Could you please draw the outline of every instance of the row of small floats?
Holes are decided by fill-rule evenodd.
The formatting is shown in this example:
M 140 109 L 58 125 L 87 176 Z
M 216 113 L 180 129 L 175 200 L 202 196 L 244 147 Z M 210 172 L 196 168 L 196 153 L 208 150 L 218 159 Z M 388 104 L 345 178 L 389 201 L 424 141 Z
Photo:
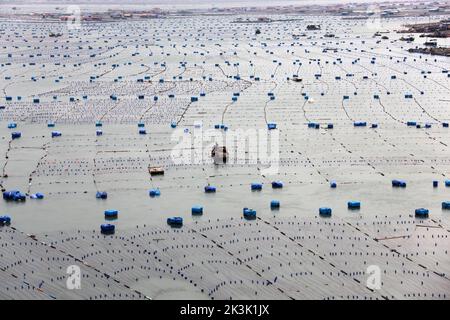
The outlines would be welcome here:
M 254 220 L 258 217 L 255 209 L 245 207 L 243 210 L 243 218 L 247 220 Z M 167 224 L 172 227 L 181 227 L 183 224 L 183 217 L 171 217 L 167 219 Z M 415 218 L 429 218 L 429 209 L 423 208 L 416 208 L 415 211 Z M 319 207 L 319 216 L 324 217 L 332 217 L 332 208 L 328 207 Z M 347 206 L 349 210 L 357 210 L 361 209 L 361 201 L 348 201 Z M 199 206 L 193 206 L 192 209 L 192 215 L 203 215 L 203 207 Z M 270 203 L 271 210 L 276 210 L 280 209 L 280 202 L 277 200 L 272 200 Z M 443 201 L 442 204 L 442 209 L 446 210 L 450 210 L 450 201 Z
M 3 199 L 6 201 L 18 202 L 22 202 L 26 201 L 27 196 L 28 195 L 18 190 L 12 190 L 10 191 L 4 191 L 3 194 Z M 38 200 L 44 199 L 44 194 L 40 193 L 29 194 L 30 199 L 40 199 Z
M 321 127 L 328 129 L 334 129 L 334 123 L 329 123 L 325 124 L 325 127 L 321 126 L 321 124 L 317 122 L 308 122 L 307 125 L 308 128 L 316 129 L 320 129 Z M 425 128 L 431 128 L 432 124 L 429 123 L 421 124 L 415 121 L 407 121 L 406 124 L 408 127 Z M 147 134 L 144 122 L 140 122 L 137 124 L 138 128 L 138 132 L 141 136 Z M 224 124 L 215 124 L 213 129 L 227 131 L 229 127 Z M 365 121 L 356 121 L 353 123 L 354 127 L 367 127 L 368 123 Z M 15 131 L 11 133 L 11 139 L 18 139 L 22 137 L 22 133 Z M 268 130 L 273 130 L 277 129 L 277 124 L 270 121 L 267 125 Z M 51 137 L 53 138 L 62 136 L 62 133 L 59 131 L 51 131 Z M 17 129 L 17 123 L 13 122 L 7 124 L 8 129 Z M 48 128 L 53 128 L 57 125 L 53 122 L 49 122 L 47 125 Z M 101 128 L 103 125 L 99 120 L 95 124 L 95 128 Z M 103 135 L 103 131 L 100 129 L 96 129 L 96 135 L 99 136 Z M 177 122 L 172 121 L 170 125 L 173 129 L 177 127 Z M 448 122 L 442 122 L 442 127 L 446 128 L 450 127 Z M 378 123 L 371 123 L 370 126 L 372 128 L 378 128 Z
M 415 121 L 407 121 L 406 124 L 409 127 L 415 127 L 419 129 L 421 128 L 425 128 L 427 129 L 432 127 L 432 124 L 428 123 L 422 124 Z M 368 125 L 369 124 L 365 121 L 354 121 L 353 123 L 354 127 L 367 127 Z M 321 128 L 321 124 L 316 122 L 308 122 L 307 124 L 308 128 L 319 129 Z M 327 124 L 326 124 L 325 128 L 329 129 L 333 129 L 334 127 L 333 123 L 329 123 Z M 378 128 L 378 124 L 376 123 L 372 123 L 371 122 L 370 127 L 374 129 Z M 450 127 L 448 122 L 442 122 L 442 127 L 446 128 Z

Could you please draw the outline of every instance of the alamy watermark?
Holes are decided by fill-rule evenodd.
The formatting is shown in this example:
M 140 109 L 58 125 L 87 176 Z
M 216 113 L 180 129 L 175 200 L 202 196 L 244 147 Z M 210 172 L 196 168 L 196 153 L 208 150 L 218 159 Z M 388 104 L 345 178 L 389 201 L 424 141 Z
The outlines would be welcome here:
M 380 290 L 381 288 L 381 270 L 379 266 L 375 265 L 371 265 L 367 268 L 366 272 L 368 276 L 366 283 L 366 285 L 369 289 L 376 290 Z
M 66 12 L 67 16 L 67 26 L 68 30 L 77 30 L 81 28 L 81 10 L 80 6 L 76 5 L 69 5 L 67 8 Z
M 279 173 L 280 151 L 279 130 L 269 130 L 265 128 L 257 129 L 253 128 L 229 130 L 219 129 L 208 129 L 204 130 L 201 122 L 195 122 L 193 130 L 183 129 L 175 129 L 171 137 L 172 142 L 177 143 L 172 150 L 171 154 L 171 158 L 174 164 L 185 165 L 193 164 L 196 165 L 204 165 L 213 163 L 219 164 L 256 165 L 260 170 L 261 175 L 275 175 Z
M 79 266 L 75 265 L 71 265 L 67 268 L 66 273 L 69 275 L 66 281 L 66 286 L 68 290 L 77 290 L 81 289 L 81 270 Z

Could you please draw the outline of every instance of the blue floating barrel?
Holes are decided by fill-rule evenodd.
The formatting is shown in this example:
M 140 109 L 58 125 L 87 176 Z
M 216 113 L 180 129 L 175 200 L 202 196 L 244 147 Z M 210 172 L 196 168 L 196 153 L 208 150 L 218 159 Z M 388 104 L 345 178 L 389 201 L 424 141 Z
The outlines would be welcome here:
M 402 180 L 399 180 L 396 179 L 392 180 L 392 186 L 394 187 L 398 187 L 405 188 L 406 186 L 406 182 Z
M 146 133 L 146 129 L 139 129 L 139 134 L 141 135 L 145 135 Z
M 330 187 L 332 188 L 336 188 L 337 187 L 337 183 L 335 181 L 331 181 L 330 183 Z
M 181 227 L 183 224 L 183 218 L 181 217 L 172 217 L 167 219 L 167 224 L 172 227 Z
M 8 129 L 12 129 L 17 128 L 17 124 L 13 122 L 8 124 Z
M 96 193 L 96 198 L 99 199 L 107 199 L 107 192 L 103 191 L 99 191 L 97 192 Z
M 48 128 L 52 128 L 55 127 L 55 123 L 53 122 L 48 122 L 47 125 Z
M 323 207 L 319 208 L 319 215 L 321 216 L 330 217 L 332 213 L 332 209 L 328 207 Z
M 11 218 L 8 216 L 0 216 L 0 226 L 10 225 L 11 223 Z
M 203 213 L 203 207 L 199 206 L 193 206 L 191 210 L 192 215 L 202 215 Z
M 101 136 L 103 134 L 102 130 L 96 130 L 96 134 L 97 136 Z
M 348 100 L 349 98 L 349 96 L 348 95 L 344 95 L 343 98 L 343 100 Z
M 33 103 L 37 104 L 40 103 L 40 99 L 38 98 L 34 98 L 33 101 Z
M 256 211 L 252 209 L 246 208 L 243 209 L 243 214 L 244 218 L 248 220 L 252 220 L 256 219 Z
M 268 129 L 271 130 L 278 128 L 276 127 L 278 126 L 274 123 L 268 123 L 267 126 L 268 124 Z
M 448 128 L 449 127 L 449 123 L 445 122 L 441 124 L 444 126 L 442 127 Z
M 272 188 L 275 189 L 279 189 L 283 188 L 283 183 L 280 181 L 273 181 L 272 184 Z
M 367 125 L 367 123 L 365 122 L 358 121 L 360 122 L 354 122 L 354 126 L 357 127 L 366 127 Z
M 3 199 L 7 201 L 15 201 L 17 202 L 26 200 L 26 195 L 18 190 L 14 190 L 10 191 L 7 191 L 3 192 Z
M 115 230 L 115 226 L 111 224 L 103 224 L 99 227 L 101 228 L 101 233 L 104 234 L 114 234 Z
M 118 216 L 118 210 L 105 210 L 104 213 L 105 218 L 108 219 L 116 219 Z
M 207 94 L 203 92 L 201 93 L 200 94 L 201 97 L 205 97 L 206 95 Z
M 361 204 L 360 203 L 359 201 L 349 201 L 348 204 L 348 209 L 360 209 Z
M 446 201 L 442 202 L 442 209 L 449 210 L 450 210 L 450 201 Z
M 450 187 L 450 180 L 445 180 L 445 185 L 446 187 Z
M 149 192 L 149 196 L 152 197 L 156 197 L 161 195 L 159 194 L 161 194 L 159 189 L 151 189 Z
M 371 126 L 371 128 L 378 128 L 378 124 L 374 123 L 372 123 Z
M 328 129 L 333 129 L 334 127 L 335 126 L 331 123 L 327 124 L 327 126 Z
M 21 137 L 21 132 L 12 132 L 11 135 L 12 139 L 17 139 Z
M 430 128 L 433 126 L 431 124 L 427 123 L 426 125 L 425 123 L 425 128 Z
M 414 121 L 407 121 L 407 126 L 415 126 L 418 124 Z
M 138 99 L 141 100 L 145 99 L 144 98 L 144 95 L 138 95 Z
M 38 200 L 44 199 L 44 194 L 40 193 L 34 193 L 36 194 L 31 194 L 30 197 L 32 199 L 40 199 Z
M 438 187 L 439 182 L 436 180 L 434 180 L 433 183 L 433 187 L 436 188 Z
M 415 210 L 415 216 L 418 218 L 428 218 L 429 214 L 429 210 L 425 208 L 419 208 Z
M 212 186 L 205 186 L 204 190 L 206 194 L 207 193 L 215 193 L 216 191 L 216 187 Z
M 145 127 L 145 124 L 141 122 L 138 123 L 138 128 L 142 128 Z
M 171 128 L 176 128 L 177 127 L 177 123 L 175 122 L 171 122 Z
M 251 186 L 251 190 L 255 191 L 259 191 L 262 190 L 262 184 L 260 183 L 252 183 Z
M 198 101 L 198 97 L 193 96 L 192 98 L 191 96 L 191 102 L 197 102 Z
M 102 127 L 102 122 L 98 121 L 95 123 L 96 128 L 97 127 Z
M 58 131 L 52 131 L 51 133 L 51 137 L 54 138 L 54 137 L 58 137 L 62 136 L 62 133 Z
M 279 209 L 280 207 L 280 201 L 276 200 L 272 200 L 270 203 L 270 208 L 273 210 Z

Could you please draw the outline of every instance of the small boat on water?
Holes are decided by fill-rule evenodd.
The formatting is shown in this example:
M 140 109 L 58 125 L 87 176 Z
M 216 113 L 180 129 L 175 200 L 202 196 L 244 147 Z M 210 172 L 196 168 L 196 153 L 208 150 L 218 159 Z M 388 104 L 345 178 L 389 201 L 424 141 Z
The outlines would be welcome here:
M 214 160 L 214 163 L 217 164 L 222 164 L 226 163 L 228 158 L 228 154 L 227 150 L 225 146 L 220 146 L 216 144 L 213 148 L 211 152 L 211 156 Z
M 149 167 L 149 172 L 151 176 L 160 175 L 164 175 L 164 169 L 161 167 Z

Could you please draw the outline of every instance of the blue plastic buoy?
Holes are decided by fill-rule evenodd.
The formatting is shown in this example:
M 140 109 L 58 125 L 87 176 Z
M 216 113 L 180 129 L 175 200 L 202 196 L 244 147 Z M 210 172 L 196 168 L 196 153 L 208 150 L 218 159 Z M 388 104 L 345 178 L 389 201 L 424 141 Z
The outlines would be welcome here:
M 3 192 L 3 199 L 7 201 L 15 201 L 17 202 L 22 201 L 26 201 L 26 195 L 18 190 L 13 190 L 11 191 L 7 191 Z
M 434 180 L 433 183 L 433 187 L 436 188 L 438 187 L 439 182 L 436 180 Z
M 279 189 L 283 188 L 283 183 L 280 181 L 273 181 L 272 184 L 272 188 L 275 189 Z
M 215 193 L 216 191 L 216 187 L 212 186 L 205 186 L 204 190 L 206 194 L 207 193 Z
M 450 201 L 446 201 L 442 202 L 442 209 L 449 210 L 450 210 Z
M 274 123 L 268 123 L 268 128 L 269 130 L 273 130 L 277 128 L 277 125 Z
M 243 209 L 243 214 L 244 218 L 248 220 L 252 220 L 256 219 L 256 211 L 252 209 L 246 208 Z
M 349 201 L 348 204 L 348 209 L 360 209 L 361 204 L 360 203 L 359 201 Z
M 405 188 L 406 186 L 406 182 L 402 180 L 398 180 L 394 179 L 393 181 L 392 179 L 392 186 L 394 187 L 398 187 Z
M 31 194 L 30 197 L 32 199 L 40 199 L 38 200 L 44 199 L 44 195 L 41 193 L 34 193 L 36 194 Z
M 272 200 L 270 204 L 270 208 L 273 210 L 279 209 L 280 207 L 280 201 L 276 200 Z
M 203 207 L 199 206 L 193 206 L 191 210 L 192 215 L 202 215 L 203 213 Z
M 181 217 L 172 217 L 167 219 L 167 224 L 172 227 L 181 227 L 183 224 L 183 218 Z
M 96 191 L 96 198 L 99 199 L 107 199 L 107 192 L 102 191 L 98 191 L 97 193 Z
M 105 210 L 104 213 L 105 218 L 108 219 L 116 219 L 118 216 L 118 210 Z
M 11 219 L 10 217 L 5 215 L 6 216 L 0 216 L 0 226 L 10 225 L 11 223 Z
M 58 131 L 52 131 L 51 133 L 51 137 L 54 138 L 54 137 L 58 137 L 62 136 L 62 133 Z
M 156 197 L 161 195 L 159 194 L 161 194 L 159 189 L 151 189 L 149 192 L 149 196 L 152 197 Z
M 14 141 L 14 139 L 18 139 L 21 138 L 21 132 L 13 132 L 11 133 L 11 137 Z
M 319 208 L 319 215 L 321 216 L 330 217 L 332 213 L 332 209 L 328 207 L 323 207 Z
M 429 214 L 429 210 L 425 208 L 420 208 L 415 210 L 415 216 L 419 218 L 428 218 Z
M 335 181 L 331 181 L 333 182 L 330 182 L 330 187 L 332 188 L 336 188 L 337 187 L 337 183 Z
M 251 190 L 255 191 L 259 191 L 262 190 L 262 184 L 260 183 L 252 183 L 251 186 Z
M 115 226 L 111 224 L 103 224 L 99 227 L 101 228 L 101 233 L 104 234 L 114 234 L 115 232 Z

